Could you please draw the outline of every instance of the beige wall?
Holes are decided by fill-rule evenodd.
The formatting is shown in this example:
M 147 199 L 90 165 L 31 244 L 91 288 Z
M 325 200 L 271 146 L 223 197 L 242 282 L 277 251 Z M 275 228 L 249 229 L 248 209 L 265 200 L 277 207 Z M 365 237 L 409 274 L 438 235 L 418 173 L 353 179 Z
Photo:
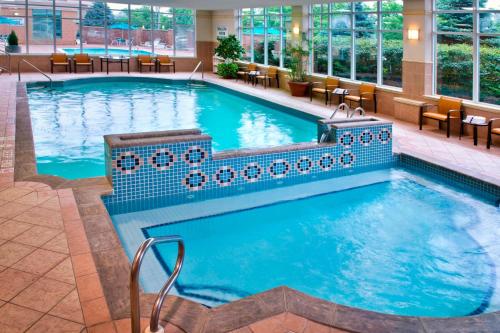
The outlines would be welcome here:
M 205 29 L 210 31 L 212 35 L 212 41 L 217 41 L 216 34 L 216 30 L 218 26 L 223 26 L 228 28 L 228 34 L 237 34 L 235 23 L 234 10 L 219 10 L 215 11 L 212 11 L 212 25 L 211 29 Z

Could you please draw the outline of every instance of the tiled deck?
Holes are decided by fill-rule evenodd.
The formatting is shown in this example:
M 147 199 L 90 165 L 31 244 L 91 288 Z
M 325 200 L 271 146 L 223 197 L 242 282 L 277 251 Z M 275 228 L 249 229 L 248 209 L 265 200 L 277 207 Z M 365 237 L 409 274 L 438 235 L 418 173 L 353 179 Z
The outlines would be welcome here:
M 96 198 L 95 193 L 86 194 L 84 186 L 76 189 L 53 189 L 45 184 L 32 182 L 14 182 L 15 102 L 16 77 L 3 75 L 0 79 L 0 217 L 0 332 L 130 332 L 130 320 L 116 315 L 109 307 L 108 290 L 103 290 L 99 273 L 101 263 L 95 264 L 94 249 L 103 250 L 103 243 L 89 242 L 87 238 L 89 234 L 88 224 L 99 210 L 87 202 L 88 197 Z M 407 332 L 408 325 L 413 325 L 412 331 L 426 331 L 431 327 L 437 331 L 449 325 L 447 321 L 412 322 L 396 319 L 392 322 L 383 320 L 375 324 L 367 317 L 351 318 L 340 308 L 326 306 L 322 301 L 305 304 L 294 292 L 284 289 L 273 292 L 284 296 L 267 303 L 258 297 L 211 310 L 201 307 L 195 312 L 184 310 L 182 305 L 177 306 L 178 312 L 168 315 L 172 320 L 167 326 L 166 332 L 224 332 L 229 331 L 241 333 L 280 332 L 306 333 L 313 332 L 348 332 L 332 326 L 341 327 L 351 332 L 392 331 Z M 476 177 L 487 176 L 500 184 L 500 147 L 487 150 L 483 141 L 475 148 L 471 138 L 446 138 L 444 133 L 430 127 L 419 132 L 416 125 L 395 121 L 395 150 L 425 157 L 433 161 L 450 166 Z M 308 98 L 291 98 L 284 90 L 255 88 L 240 82 L 220 80 L 209 74 L 207 80 L 216 80 L 221 84 L 312 113 L 328 116 L 333 108 L 326 108 L 319 98 L 310 103 Z M 25 74 L 23 80 L 40 80 L 39 74 Z M 323 313 L 323 317 L 308 316 L 308 309 Z M 498 327 L 498 318 L 490 317 L 491 327 Z M 72 78 L 76 75 L 53 75 L 58 79 Z M 477 331 L 489 332 L 488 327 L 480 324 Z M 175 78 L 187 78 L 187 73 L 179 73 Z M 152 76 L 173 77 L 172 73 Z M 173 305 L 175 300 L 170 299 L 167 305 Z M 379 114 L 381 118 L 395 120 Z M 469 321 L 471 325 L 477 325 L 476 321 Z M 86 185 L 75 181 L 74 185 Z M 101 190 L 107 186 L 97 185 Z M 61 185 L 66 188 L 71 182 Z M 88 77 L 86 73 L 77 77 Z

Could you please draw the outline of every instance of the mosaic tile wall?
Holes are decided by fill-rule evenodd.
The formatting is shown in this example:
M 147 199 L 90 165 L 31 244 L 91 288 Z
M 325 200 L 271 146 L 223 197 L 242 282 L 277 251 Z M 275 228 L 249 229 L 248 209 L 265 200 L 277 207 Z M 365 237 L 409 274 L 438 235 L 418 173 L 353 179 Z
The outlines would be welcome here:
M 178 142 L 114 148 L 106 146 L 106 164 L 107 176 L 111 179 L 113 186 L 113 195 L 102 198 L 112 214 L 146 209 L 196 200 L 202 200 L 321 179 L 341 176 L 389 165 L 393 162 L 392 147 L 392 124 L 374 122 L 373 126 L 357 127 L 337 129 L 332 132 L 334 143 L 293 145 L 271 152 L 264 150 L 260 151 L 230 154 L 226 153 L 212 154 L 211 140 L 205 136 L 200 136 L 200 140 L 183 140 L 182 136 L 178 136 Z

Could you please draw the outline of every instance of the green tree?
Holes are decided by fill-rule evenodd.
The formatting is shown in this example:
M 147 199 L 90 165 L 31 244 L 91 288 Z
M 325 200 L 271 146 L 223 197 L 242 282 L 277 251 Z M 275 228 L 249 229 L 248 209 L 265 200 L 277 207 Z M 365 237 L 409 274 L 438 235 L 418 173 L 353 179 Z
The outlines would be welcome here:
M 83 23 L 84 26 L 105 26 L 106 21 L 108 25 L 114 24 L 114 17 L 112 12 L 110 8 L 103 2 L 94 2 L 90 8 L 87 11 L 84 18 Z
M 146 29 L 151 29 L 152 27 L 152 15 L 151 8 L 148 6 L 142 6 L 137 9 L 133 9 L 130 14 L 132 25 L 140 27 L 144 27 Z

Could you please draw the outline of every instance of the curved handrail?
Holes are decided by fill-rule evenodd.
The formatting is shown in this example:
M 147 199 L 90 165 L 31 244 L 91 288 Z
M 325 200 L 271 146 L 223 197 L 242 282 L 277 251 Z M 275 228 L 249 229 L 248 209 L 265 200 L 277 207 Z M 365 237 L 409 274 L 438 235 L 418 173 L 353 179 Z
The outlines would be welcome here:
M 12 74 L 11 69 L 11 54 L 8 52 L 1 50 L 0 49 L 0 54 L 3 54 L 7 56 L 8 62 L 8 67 L 0 67 L 1 68 L 9 72 L 9 76 L 10 75 Z
M 165 236 L 146 239 L 140 246 L 137 251 L 132 264 L 130 276 L 130 295 L 131 317 L 131 323 L 132 333 L 140 333 L 140 311 L 139 278 L 139 274 L 142 262 L 148 249 L 154 245 L 160 243 L 165 243 L 178 242 L 178 254 L 174 270 L 159 293 L 154 303 L 150 319 L 149 332 L 162 332 L 162 329 L 159 325 L 159 317 L 162 305 L 168 293 L 175 282 L 182 268 L 185 252 L 183 240 L 180 236 L 174 235 L 172 236 Z
M 192 80 L 192 76 L 193 76 L 200 66 L 201 66 L 201 70 L 202 80 L 204 77 L 204 70 L 203 61 L 199 61 L 199 62 L 195 68 L 190 75 L 188 79 L 190 81 Z
M 33 68 L 48 79 L 50 83 L 50 87 L 52 88 L 52 85 L 53 81 L 48 75 L 43 72 L 37 67 L 30 62 L 23 58 L 18 63 L 18 81 L 21 81 L 21 75 L 20 66 L 23 62 L 27 64 Z

